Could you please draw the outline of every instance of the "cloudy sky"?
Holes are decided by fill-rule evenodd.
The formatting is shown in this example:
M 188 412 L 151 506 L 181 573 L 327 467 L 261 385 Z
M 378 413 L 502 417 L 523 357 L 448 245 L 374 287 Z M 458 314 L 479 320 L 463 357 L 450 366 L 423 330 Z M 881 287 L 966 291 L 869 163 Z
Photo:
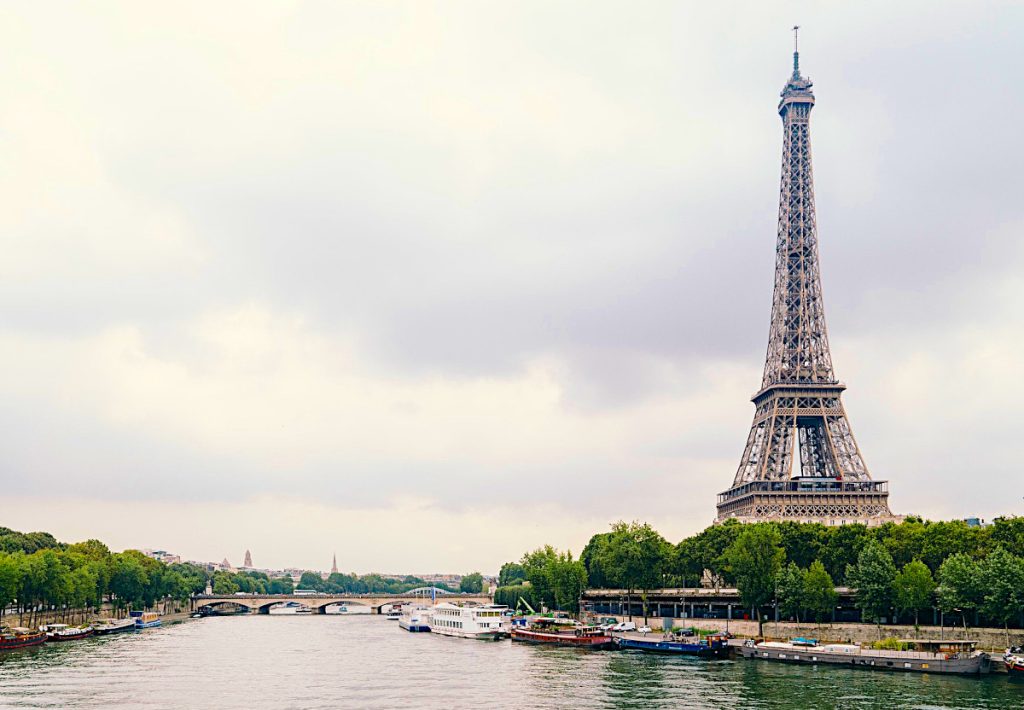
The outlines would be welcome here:
M 768 332 L 781 134 L 775 103 L 791 68 L 791 25 L 801 23 L 801 66 L 814 81 L 818 103 L 812 120 L 823 273 L 834 359 L 855 433 L 874 477 L 890 481 L 893 510 L 942 518 L 1024 512 L 1020 443 L 1024 328 L 1024 136 L 1024 7 L 1018 3 L 928 2 L 796 3 L 544 2 L 5 3 L 0 9 L 0 428 L 1 526 L 51 531 L 64 540 L 100 537 L 115 547 L 158 547 L 195 559 L 239 562 L 248 547 L 257 565 L 328 567 L 333 551 L 350 571 L 495 571 L 502 562 L 544 542 L 576 550 L 615 519 L 647 519 L 674 541 L 711 523 L 716 493 L 730 486 L 752 416 Z

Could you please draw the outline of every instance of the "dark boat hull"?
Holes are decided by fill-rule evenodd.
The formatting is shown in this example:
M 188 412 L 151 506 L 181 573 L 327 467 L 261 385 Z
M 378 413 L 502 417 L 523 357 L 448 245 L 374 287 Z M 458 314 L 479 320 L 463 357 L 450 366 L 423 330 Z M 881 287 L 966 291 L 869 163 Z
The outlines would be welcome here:
M 539 632 L 521 629 L 512 629 L 512 640 L 529 643 L 551 645 L 598 650 L 607 650 L 615 648 L 615 643 L 611 636 L 593 636 Z
M 0 652 L 17 650 L 37 646 L 45 642 L 47 638 L 45 633 L 39 632 L 40 633 L 12 638 L 0 639 Z
M 136 627 L 133 621 L 133 623 L 111 628 L 104 628 L 98 627 L 94 628 L 95 635 L 101 636 L 130 631 L 134 631 Z
M 685 655 L 703 658 L 724 658 L 728 656 L 728 648 L 723 645 L 710 646 L 706 644 L 677 642 L 656 640 L 643 640 L 618 637 L 615 641 L 619 648 L 623 650 L 633 650 L 674 655 Z

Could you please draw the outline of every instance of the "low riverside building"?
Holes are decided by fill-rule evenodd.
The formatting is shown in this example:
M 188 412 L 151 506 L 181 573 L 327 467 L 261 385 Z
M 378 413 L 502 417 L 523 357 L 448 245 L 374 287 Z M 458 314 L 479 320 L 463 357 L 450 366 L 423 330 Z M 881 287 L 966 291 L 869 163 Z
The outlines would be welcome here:
M 647 591 L 647 617 L 669 620 L 701 619 L 742 620 L 757 619 L 750 609 L 743 606 L 738 589 L 733 588 L 670 588 Z M 582 594 L 582 611 L 599 616 L 623 616 L 644 617 L 644 607 L 640 591 L 635 589 L 632 593 L 619 589 L 589 589 Z M 854 604 L 855 593 L 847 587 L 836 587 L 839 598 L 832 620 L 838 622 L 860 622 L 860 613 Z M 777 607 L 770 607 L 762 611 L 771 618 L 777 616 Z
M 648 620 L 661 620 L 661 626 L 675 625 L 684 626 L 687 619 L 736 620 L 756 620 L 756 613 L 744 606 L 738 590 L 734 588 L 665 588 L 646 591 Z M 644 607 L 640 590 L 606 589 L 590 589 L 583 592 L 581 599 L 581 611 L 598 617 L 605 616 L 644 617 Z M 822 621 L 837 623 L 862 623 L 860 610 L 856 606 L 856 590 L 848 587 L 836 587 L 837 603 L 830 618 Z M 963 621 L 959 613 L 944 616 L 936 607 L 929 612 L 921 612 L 920 620 L 921 625 L 944 626 L 960 625 Z M 766 621 L 783 621 L 775 603 L 764 605 L 761 610 Z M 881 620 L 881 624 L 914 623 L 913 614 L 907 613 L 901 618 L 886 617 Z M 983 620 L 977 611 L 968 612 L 967 623 L 977 628 Z M 1009 628 L 1024 628 L 1024 618 L 1009 621 Z

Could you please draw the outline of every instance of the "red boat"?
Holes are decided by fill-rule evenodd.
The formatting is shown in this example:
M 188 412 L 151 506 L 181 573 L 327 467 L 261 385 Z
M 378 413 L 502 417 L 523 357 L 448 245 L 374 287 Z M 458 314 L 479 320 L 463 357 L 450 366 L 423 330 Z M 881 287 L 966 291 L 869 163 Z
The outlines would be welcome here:
M 512 640 L 533 643 L 566 646 L 599 650 L 615 648 L 614 640 L 608 632 L 596 626 L 566 626 L 562 619 L 548 619 L 542 618 L 534 620 L 530 627 L 514 626 L 511 633 Z
M 25 648 L 39 645 L 43 643 L 47 640 L 46 634 L 41 631 L 33 631 L 29 629 L 18 627 L 13 628 L 4 628 L 0 633 L 0 652 Z

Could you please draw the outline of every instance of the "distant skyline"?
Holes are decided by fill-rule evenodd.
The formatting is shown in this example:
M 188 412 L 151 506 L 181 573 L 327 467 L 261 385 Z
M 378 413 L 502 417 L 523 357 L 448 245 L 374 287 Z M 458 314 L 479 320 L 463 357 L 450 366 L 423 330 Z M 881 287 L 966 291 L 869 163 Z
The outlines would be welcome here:
M 801 69 L 814 81 L 813 150 L 824 295 L 836 375 L 850 387 L 843 397 L 872 477 L 890 482 L 892 512 L 938 518 L 1024 514 L 1018 448 L 1024 341 L 1024 204 L 1021 200 L 1024 6 L 1017 3 L 765 3 L 592 2 L 489 4 L 455 1 L 335 4 L 241 2 L 59 6 L 14 1 L 0 8 L 0 184 L 7 208 L 0 212 L 0 329 L 1 525 L 125 547 L 165 549 L 196 560 L 239 559 L 248 548 L 262 567 L 325 569 L 336 550 L 341 571 L 485 572 L 545 542 L 574 551 L 616 519 L 648 521 L 674 542 L 712 523 L 716 494 L 731 484 L 750 423 L 768 332 L 782 135 L 775 103 L 791 69 L 792 25 L 800 24 Z

